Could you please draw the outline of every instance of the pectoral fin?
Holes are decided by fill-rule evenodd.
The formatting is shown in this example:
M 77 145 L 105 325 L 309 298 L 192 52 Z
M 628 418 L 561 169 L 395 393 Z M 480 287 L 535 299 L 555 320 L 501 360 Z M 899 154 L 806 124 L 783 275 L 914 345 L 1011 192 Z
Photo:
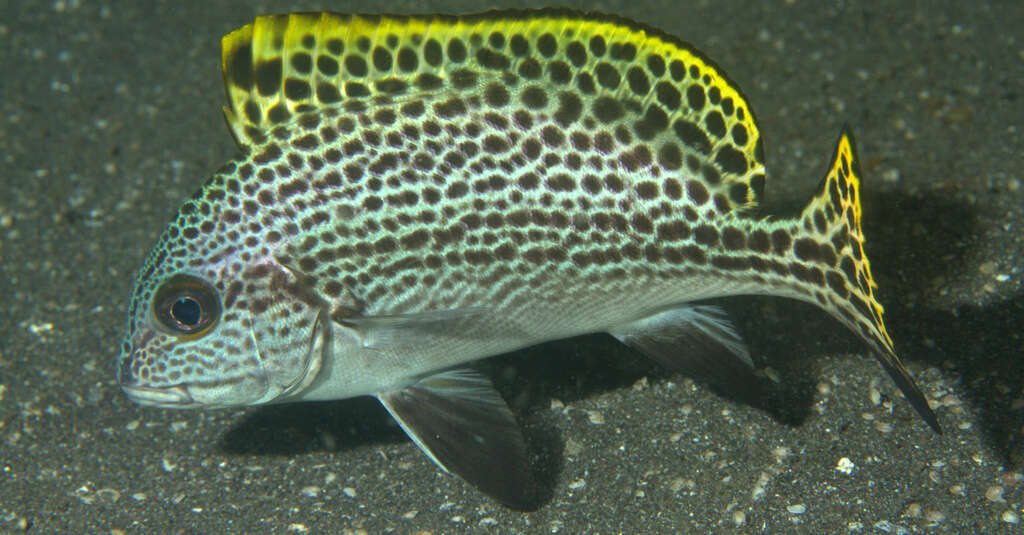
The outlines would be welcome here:
M 748 398 L 756 398 L 764 388 L 752 371 L 753 364 L 746 347 L 720 308 L 711 306 L 685 306 L 656 314 L 618 327 L 609 333 L 622 342 L 640 351 L 669 369 L 686 374 L 697 379 L 711 382 L 720 388 L 739 393 Z
M 363 346 L 368 348 L 381 349 L 387 348 L 392 349 L 414 346 L 422 343 L 424 333 L 452 332 L 457 331 L 460 322 L 484 313 L 489 309 L 481 307 L 471 307 L 458 309 L 409 314 L 345 317 L 341 321 L 352 326 L 358 330 Z
M 504 401 L 486 378 L 471 370 L 456 370 L 433 375 L 401 390 L 377 394 L 380 401 L 421 450 L 446 472 L 454 473 L 496 500 L 514 509 L 529 509 L 534 505 L 535 485 L 527 458 L 526 449 L 519 427 Z

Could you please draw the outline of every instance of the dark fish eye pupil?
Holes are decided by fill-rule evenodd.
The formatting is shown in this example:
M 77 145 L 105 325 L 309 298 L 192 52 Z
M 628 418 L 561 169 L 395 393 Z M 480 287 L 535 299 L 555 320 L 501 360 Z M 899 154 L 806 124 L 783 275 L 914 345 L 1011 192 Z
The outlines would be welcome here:
M 170 312 L 172 317 L 182 326 L 191 328 L 199 324 L 202 314 L 202 309 L 199 303 L 194 299 L 190 297 L 182 297 L 175 302 L 171 307 Z

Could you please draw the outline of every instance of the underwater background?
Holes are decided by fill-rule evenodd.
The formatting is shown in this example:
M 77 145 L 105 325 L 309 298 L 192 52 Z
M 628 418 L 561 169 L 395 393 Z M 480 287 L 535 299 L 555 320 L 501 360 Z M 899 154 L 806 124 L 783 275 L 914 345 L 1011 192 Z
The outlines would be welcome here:
M 231 410 L 178 412 L 134 406 L 119 390 L 114 375 L 129 290 L 139 264 L 179 205 L 237 150 L 221 115 L 220 37 L 260 14 L 323 9 L 342 12 L 480 12 L 480 2 L 90 2 L 0 3 L 0 342 L 0 533 L 1021 533 L 1024 502 L 1024 151 L 1024 11 L 1015 2 L 693 1 L 503 2 L 485 8 L 558 6 L 618 14 L 676 35 L 707 54 L 744 90 L 760 121 L 767 151 L 766 214 L 793 214 L 819 183 L 842 124 L 853 127 L 864 164 L 864 230 L 888 325 L 898 352 L 931 402 L 945 431 L 937 436 L 923 424 L 859 341 L 807 304 L 765 298 L 724 299 L 757 363 L 776 386 L 773 397 L 757 407 L 659 368 L 603 334 L 547 344 L 482 363 L 522 423 L 545 487 L 544 505 L 531 514 L 510 511 L 434 467 L 372 398 Z

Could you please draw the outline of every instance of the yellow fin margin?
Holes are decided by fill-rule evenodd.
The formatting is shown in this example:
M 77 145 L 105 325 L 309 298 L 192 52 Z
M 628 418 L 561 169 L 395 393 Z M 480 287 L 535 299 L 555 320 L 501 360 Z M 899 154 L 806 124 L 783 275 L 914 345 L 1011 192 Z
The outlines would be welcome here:
M 879 342 L 891 352 L 893 346 L 882 321 L 883 307 L 875 298 L 874 290 L 878 286 L 871 276 L 870 265 L 864 249 L 865 238 L 861 228 L 860 178 L 861 173 L 851 130 L 844 126 L 837 143 L 828 171 L 815 196 L 802 213 L 801 222 L 804 231 L 816 235 L 815 240 L 831 245 L 840 260 L 839 265 L 847 281 L 847 288 L 855 299 L 859 300 L 866 308 L 860 308 L 861 314 L 871 321 L 878 333 Z
M 354 100 L 365 103 L 425 95 L 477 90 L 489 81 L 536 80 L 549 84 L 554 92 L 559 81 L 593 99 L 611 95 L 643 117 L 635 130 L 654 129 L 674 136 L 693 149 L 690 153 L 714 162 L 720 172 L 708 186 L 735 208 L 754 207 L 761 195 L 765 184 L 764 150 L 756 120 L 744 96 L 717 66 L 688 44 L 659 31 L 622 18 L 557 9 L 496 11 L 466 16 L 380 16 L 309 13 L 264 16 L 222 38 L 222 64 L 228 103 L 224 111 L 236 140 L 244 146 L 258 140 L 272 128 L 305 111 L 342 106 Z M 684 165 L 685 156 L 668 155 L 668 161 Z

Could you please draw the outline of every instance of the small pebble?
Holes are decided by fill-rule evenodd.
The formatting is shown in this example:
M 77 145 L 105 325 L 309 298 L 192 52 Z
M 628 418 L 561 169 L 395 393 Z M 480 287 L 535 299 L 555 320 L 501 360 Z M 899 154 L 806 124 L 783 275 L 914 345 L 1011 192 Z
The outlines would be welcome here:
M 1003 496 L 1004 492 L 1004 488 L 1001 486 L 995 485 L 997 486 L 991 486 L 986 489 L 985 494 L 986 497 L 989 501 L 999 503 L 1005 503 L 1006 501 Z
M 842 457 L 838 462 L 835 470 L 847 475 L 851 474 L 855 466 L 853 462 L 847 457 Z
M 792 514 L 799 515 L 797 514 L 802 514 L 806 512 L 806 504 L 796 504 L 787 506 L 787 511 Z

